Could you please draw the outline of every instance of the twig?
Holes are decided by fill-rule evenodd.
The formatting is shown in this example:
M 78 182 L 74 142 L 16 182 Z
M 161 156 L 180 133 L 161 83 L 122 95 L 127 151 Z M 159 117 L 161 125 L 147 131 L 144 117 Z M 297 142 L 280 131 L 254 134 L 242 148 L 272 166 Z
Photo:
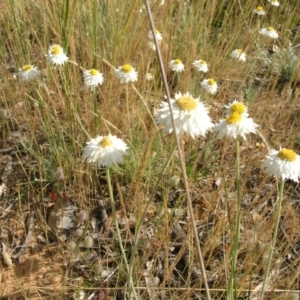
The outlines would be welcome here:
M 21 248 L 17 253 L 12 256 L 14 259 L 18 259 L 18 262 L 21 263 L 21 257 L 23 253 L 27 247 L 31 236 L 32 234 L 34 222 L 35 217 L 34 212 L 35 211 L 31 211 L 30 214 L 30 216 L 28 230 L 25 240 Z
M 183 150 L 180 143 L 179 138 L 177 134 L 173 113 L 170 102 L 171 98 L 166 75 L 160 50 L 157 40 L 155 36 L 155 28 L 150 7 L 149 1 L 145 0 L 147 11 L 156 48 L 156 50 L 160 66 L 161 72 L 169 106 L 173 129 L 175 136 L 180 164 L 181 169 L 186 193 L 186 197 L 188 209 L 190 216 L 191 223 L 197 252 L 199 260 L 204 284 L 207 298 L 209 300 L 211 300 L 211 298 L 209 290 L 204 262 L 201 248 L 197 230 L 195 221 L 191 197 L 188 183 L 187 178 L 185 163 Z
M 13 211 L 12 209 L 15 204 L 18 200 L 19 199 L 15 199 L 8 207 L 1 212 L 0 219 L 4 219 L 9 213 Z

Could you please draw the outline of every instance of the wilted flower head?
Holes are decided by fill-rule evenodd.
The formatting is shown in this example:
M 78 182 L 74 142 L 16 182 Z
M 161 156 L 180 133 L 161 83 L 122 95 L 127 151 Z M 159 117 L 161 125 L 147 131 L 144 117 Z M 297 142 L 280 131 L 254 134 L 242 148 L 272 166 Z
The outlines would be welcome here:
M 110 134 L 106 136 L 98 136 L 87 143 L 87 145 L 84 149 L 83 157 L 86 158 L 89 163 L 96 163 L 99 168 L 102 166 L 109 166 L 124 162 L 123 161 L 123 156 L 125 155 L 128 148 L 124 141 L 113 135 Z
M 31 65 L 24 65 L 23 67 L 19 69 L 18 76 L 22 81 L 28 81 L 36 79 L 40 76 L 40 71 L 35 66 Z
M 210 78 L 211 79 L 205 79 L 201 82 L 201 86 L 208 92 L 213 95 L 214 94 L 217 92 L 218 86 L 214 79 Z
M 208 72 L 209 69 L 208 68 L 207 62 L 203 60 L 199 59 L 200 60 L 197 60 L 192 63 L 194 68 L 198 71 L 200 72 L 204 72 L 204 73 Z
M 277 7 L 281 4 L 276 0 L 268 0 L 273 6 L 277 6 Z
M 261 16 L 265 15 L 265 11 L 263 7 L 262 6 L 258 6 L 257 8 L 253 10 L 254 13 Z
M 85 86 L 91 88 L 95 87 L 102 84 L 104 80 L 103 76 L 104 75 L 97 70 L 95 69 L 89 69 L 91 70 L 86 70 L 83 72 L 84 82 Z
M 236 49 L 231 52 L 231 57 L 240 60 L 238 61 L 242 61 L 245 62 L 246 60 L 246 55 L 243 51 L 242 49 Z
M 278 37 L 278 34 L 274 28 L 272 27 L 267 27 L 269 28 L 264 28 L 260 30 L 260 33 L 265 36 L 275 39 L 279 38 Z
M 262 164 L 262 166 L 268 174 L 279 177 L 283 180 L 290 179 L 296 182 L 298 182 L 300 174 L 300 160 L 299 156 L 291 149 L 284 148 L 277 151 L 272 149 L 268 154 Z
M 131 65 L 127 64 L 120 66 L 115 70 L 115 74 L 118 79 L 119 79 L 121 83 L 126 83 L 133 82 L 137 81 L 138 74 L 136 70 Z
M 172 71 L 177 72 L 183 72 L 185 68 L 185 67 L 181 60 L 179 59 L 174 59 L 176 60 L 171 60 L 169 65 Z
M 237 139 L 238 137 L 242 137 L 245 141 L 246 139 L 246 135 L 250 133 L 256 133 L 256 129 L 258 125 L 254 123 L 253 119 L 241 114 L 236 111 L 226 117 L 226 119 L 222 119 L 214 128 L 214 129 L 217 133 L 218 131 L 217 138 L 222 138 L 226 136 L 230 138 Z
M 200 98 L 193 98 L 188 92 L 184 94 L 180 93 L 175 93 L 175 99 L 170 99 L 173 114 L 177 133 L 179 137 L 185 133 L 193 138 L 200 135 L 205 136 L 207 132 L 213 128 L 213 124 L 208 114 L 208 110 L 200 100 Z M 164 124 L 164 131 L 169 133 L 173 132 L 173 128 L 169 106 L 167 102 L 162 102 L 161 108 L 158 112 L 157 121 L 158 124 Z
M 69 59 L 65 54 L 62 47 L 59 45 L 56 44 L 49 47 L 47 58 L 48 62 L 54 65 L 63 65 Z

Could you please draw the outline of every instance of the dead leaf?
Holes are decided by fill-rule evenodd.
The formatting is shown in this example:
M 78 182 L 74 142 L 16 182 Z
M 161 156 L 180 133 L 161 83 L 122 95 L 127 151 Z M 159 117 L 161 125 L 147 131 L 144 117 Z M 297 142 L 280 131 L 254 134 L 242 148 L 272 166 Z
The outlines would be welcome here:
M 75 211 L 78 209 L 68 201 L 60 199 L 61 200 L 56 201 L 50 214 L 48 221 L 48 225 L 53 232 L 54 233 L 60 238 L 64 240 L 70 235 L 71 231 L 74 226 L 75 217 Z

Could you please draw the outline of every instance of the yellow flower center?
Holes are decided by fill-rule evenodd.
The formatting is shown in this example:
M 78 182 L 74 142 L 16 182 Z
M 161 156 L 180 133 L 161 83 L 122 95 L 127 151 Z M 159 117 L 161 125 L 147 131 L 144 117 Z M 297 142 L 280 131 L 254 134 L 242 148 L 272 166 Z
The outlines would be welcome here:
M 199 62 L 203 65 L 207 64 L 206 61 L 202 60 Z
M 177 65 L 182 63 L 180 59 L 175 59 L 174 61 L 176 65 L 177 63 Z
M 257 11 L 263 11 L 265 9 L 261 6 L 258 6 L 257 9 Z
M 95 76 L 99 73 L 99 71 L 95 69 L 91 69 L 90 74 L 90 75 Z
M 133 67 L 131 65 L 127 64 L 126 64 L 122 66 L 122 71 L 125 73 L 130 73 L 133 69 Z
M 246 112 L 246 108 L 244 104 L 240 102 L 235 102 L 237 103 L 232 104 L 230 108 L 230 109 L 232 113 L 237 112 L 235 113 L 241 114 Z
M 215 83 L 214 78 L 213 80 L 212 78 L 208 80 L 209 85 L 214 85 Z
M 157 35 L 161 33 L 157 30 L 155 30 L 155 34 L 157 34 Z
M 274 31 L 276 30 L 272 27 L 268 27 L 268 31 Z
M 186 110 L 191 111 L 195 110 L 197 107 L 197 102 L 193 97 L 189 96 L 182 96 L 176 101 L 176 105 L 182 110 Z
M 278 153 L 278 157 L 283 160 L 285 160 L 291 162 L 295 161 L 297 159 L 297 155 L 293 150 L 284 148 Z
M 32 70 L 32 66 L 30 65 L 24 65 L 22 68 L 23 71 L 28 72 Z
M 111 146 L 113 143 L 111 139 L 110 140 L 109 136 L 106 136 L 100 141 L 99 145 L 104 148 Z
M 238 123 L 242 120 L 242 116 L 237 112 L 234 112 L 226 118 L 226 122 L 229 124 L 234 124 Z
M 237 51 L 238 53 L 242 53 L 244 51 L 241 49 L 237 49 Z
M 61 49 L 59 45 L 55 45 L 52 47 L 51 54 L 54 55 L 59 55 L 61 53 Z

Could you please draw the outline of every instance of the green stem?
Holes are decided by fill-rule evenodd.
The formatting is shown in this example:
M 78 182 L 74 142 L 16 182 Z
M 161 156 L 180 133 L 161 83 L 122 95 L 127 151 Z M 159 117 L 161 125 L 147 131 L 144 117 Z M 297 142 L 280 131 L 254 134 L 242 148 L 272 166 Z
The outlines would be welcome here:
M 236 273 L 237 259 L 238 253 L 240 234 L 241 212 L 241 206 L 242 200 L 241 193 L 240 170 L 240 148 L 239 141 L 240 140 L 236 139 L 236 177 L 237 199 L 237 213 L 236 226 L 234 240 L 232 250 L 232 263 L 228 293 L 229 298 L 228 299 L 232 300 L 237 299 L 237 294 Z
M 284 185 L 285 181 L 283 179 L 280 184 L 279 195 L 279 199 L 276 217 L 275 224 L 274 232 L 272 240 L 271 247 L 268 258 L 267 267 L 266 271 L 265 271 L 263 284 L 260 297 L 260 300 L 263 300 L 266 287 L 269 274 L 270 270 L 273 253 L 275 246 L 278 230 L 281 213 L 282 207 L 283 193 L 284 189 Z
M 132 142 L 131 126 L 130 125 L 130 117 L 129 102 L 129 95 L 128 84 L 126 84 L 126 89 L 125 87 L 126 95 L 126 104 L 127 114 L 129 129 L 129 133 L 130 141 Z
M 66 30 L 68 25 L 69 9 L 69 0 L 66 0 L 65 3 L 64 17 L 63 24 L 62 32 L 63 36 L 63 48 L 64 48 L 66 52 L 67 50 L 67 32 Z
M 99 126 L 99 121 L 98 108 L 97 93 L 96 89 L 95 87 L 93 91 L 94 93 L 94 116 L 95 114 L 94 118 L 95 128 L 96 133 L 98 132 Z
M 129 295 L 133 294 L 134 298 L 135 299 L 139 299 L 136 293 L 134 286 L 133 280 L 131 275 L 129 266 L 124 247 L 122 241 L 121 233 L 120 232 L 118 222 L 116 216 L 115 202 L 114 199 L 112 186 L 110 176 L 109 168 L 106 168 L 106 175 L 109 193 L 112 210 L 113 218 L 114 218 L 117 235 L 118 239 L 119 245 L 125 265 L 128 276 L 127 283 L 128 281 L 129 291 Z M 130 296 L 129 299 L 131 299 Z
M 98 22 L 95 21 L 98 20 L 97 13 L 99 11 L 98 4 L 97 6 L 98 1 L 94 0 L 93 3 L 93 20 L 94 20 L 93 24 L 93 28 L 92 43 L 93 51 L 94 53 L 97 52 L 97 29 L 99 25 Z M 93 65 L 96 66 L 97 60 L 97 55 L 96 57 L 93 53 Z M 100 20 L 100 17 L 99 18 Z

